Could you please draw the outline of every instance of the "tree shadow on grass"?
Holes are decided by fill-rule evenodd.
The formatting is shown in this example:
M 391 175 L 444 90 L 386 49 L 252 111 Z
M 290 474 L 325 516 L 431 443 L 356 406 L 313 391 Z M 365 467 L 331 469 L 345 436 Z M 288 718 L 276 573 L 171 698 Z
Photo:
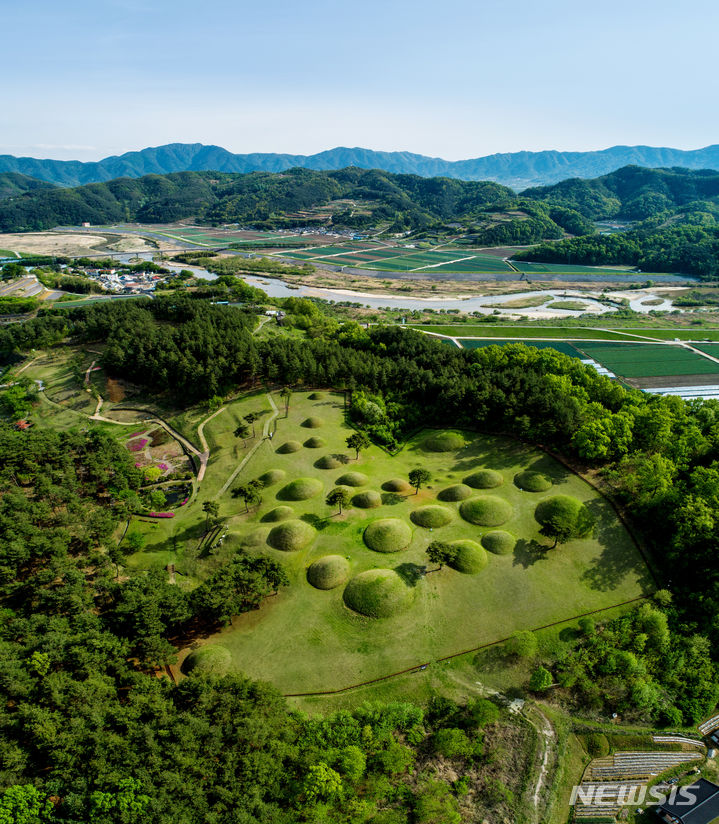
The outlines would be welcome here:
M 629 575 L 637 576 L 643 592 L 651 588 L 651 576 L 642 558 L 631 537 L 611 506 L 603 499 L 596 499 L 585 504 L 595 521 L 594 536 L 602 548 L 600 556 L 594 559 L 589 567 L 582 575 L 582 580 L 592 589 L 600 591 L 612 591 Z
M 544 545 L 533 539 L 528 541 L 520 538 L 517 542 L 513 551 L 514 557 L 513 562 L 513 566 L 521 566 L 525 569 L 527 569 L 539 561 L 546 560 L 550 547 Z
M 407 586 L 414 588 L 426 573 L 426 566 L 417 564 L 410 562 L 405 562 L 394 568 L 394 570 L 402 579 Z
M 561 483 L 572 477 L 574 473 L 562 464 L 551 457 L 545 454 L 534 461 L 525 468 L 529 471 L 538 472 L 544 474 L 552 480 L 555 485 Z
M 309 524 L 318 531 L 321 531 L 332 525 L 331 519 L 327 518 L 323 518 L 313 513 L 307 513 L 299 516 L 299 520 Z
M 381 494 L 382 505 L 392 506 L 403 503 L 406 497 L 394 492 L 387 492 Z
M 570 626 L 565 627 L 559 632 L 558 636 L 560 640 L 567 643 L 576 641 L 582 634 L 578 628 Z

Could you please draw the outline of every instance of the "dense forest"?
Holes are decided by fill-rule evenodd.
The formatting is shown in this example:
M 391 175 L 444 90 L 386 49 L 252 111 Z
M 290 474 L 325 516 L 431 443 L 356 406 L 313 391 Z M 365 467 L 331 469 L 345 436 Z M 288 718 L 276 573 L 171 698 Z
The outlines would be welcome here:
M 122 515 L 133 508 L 140 478 L 126 451 L 102 432 L 16 432 L 0 426 L 0 692 L 0 811 L 8 819 L 25 808 L 40 822 L 312 822 L 399 824 L 443 821 L 458 824 L 470 776 L 476 799 L 495 811 L 512 809 L 514 790 L 496 779 L 493 729 L 510 721 L 485 699 L 460 707 L 438 697 L 426 709 L 409 705 L 367 706 L 317 721 L 289 711 L 274 689 L 236 676 L 191 676 L 176 686 L 141 671 L 172 658 L 171 642 L 198 621 L 221 624 L 284 584 L 282 568 L 266 559 L 238 555 L 189 594 L 154 575 L 117 579 L 122 553 L 110 537 Z M 390 450 L 419 425 L 453 426 L 512 433 L 596 468 L 627 510 L 652 553 L 662 591 L 637 610 L 599 627 L 584 620 L 576 647 L 552 665 L 562 699 L 581 713 L 621 710 L 625 716 L 668 726 L 695 723 L 716 706 L 719 585 L 714 548 L 719 540 L 719 401 L 690 402 L 629 390 L 557 351 L 513 345 L 459 351 L 402 328 L 338 325 L 307 300 L 288 298 L 285 308 L 309 336 L 253 337 L 254 316 L 245 311 L 179 295 L 148 302 L 131 301 L 42 313 L 34 320 L 0 329 L 0 358 L 7 362 L 23 351 L 63 341 L 106 342 L 102 363 L 110 374 L 145 384 L 185 402 L 213 397 L 255 380 L 290 386 L 331 386 L 348 391 L 353 421 Z M 432 778 L 439 758 L 459 779 Z M 518 762 L 513 769 L 519 781 L 527 766 Z
M 627 166 L 604 176 L 589 180 L 575 178 L 566 180 L 551 186 L 527 189 L 522 193 L 523 197 L 576 210 L 586 218 L 597 220 L 616 218 L 633 221 L 646 219 L 668 211 L 691 207 L 692 212 L 700 211 L 703 206 L 713 215 L 719 206 L 719 172 L 711 170 L 667 169 L 650 169 L 637 166 Z
M 354 168 L 328 172 L 295 168 L 282 173 L 255 172 L 247 174 L 189 172 L 120 179 L 68 189 L 58 188 L 11 192 L 0 203 L 0 231 L 43 230 L 59 225 L 100 224 L 126 221 L 165 222 L 191 218 L 211 224 L 237 223 L 263 229 L 315 224 L 362 230 L 382 226 L 391 232 L 435 233 L 460 233 L 464 244 L 483 246 L 540 244 L 515 256 L 519 259 L 585 265 L 624 264 L 655 272 L 679 272 L 706 277 L 714 275 L 719 264 L 719 172 L 678 169 L 651 169 L 629 166 L 593 180 L 571 179 L 549 187 L 528 189 L 519 196 L 498 184 L 404 175 Z M 597 235 L 594 220 L 616 220 L 632 223 L 628 231 Z
M 150 175 L 137 179 L 125 178 L 73 188 L 34 192 L 0 201 L 0 231 L 46 230 L 58 225 L 78 225 L 85 221 L 101 225 L 119 221 L 166 222 L 191 217 L 213 223 L 236 222 L 246 225 L 275 226 L 312 222 L 312 218 L 291 216 L 298 212 L 342 201 L 334 210 L 341 225 L 374 225 L 382 221 L 415 227 L 459 218 L 512 197 L 512 190 L 494 183 L 466 182 L 442 178 L 425 178 L 349 168 L 335 172 L 316 172 L 295 168 L 281 174 L 258 172 L 242 175 L 207 172 L 184 172 L 166 175 Z M 356 210 L 349 201 L 359 202 L 363 206 Z M 314 220 L 326 221 L 326 216 Z

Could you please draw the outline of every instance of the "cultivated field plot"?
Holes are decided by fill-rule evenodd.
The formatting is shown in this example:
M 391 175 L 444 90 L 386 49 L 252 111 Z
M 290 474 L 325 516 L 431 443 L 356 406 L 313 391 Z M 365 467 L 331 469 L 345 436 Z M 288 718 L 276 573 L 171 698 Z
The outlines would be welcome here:
M 534 273 L 538 274 L 555 273 L 578 273 L 615 274 L 630 273 L 632 270 L 628 267 L 595 267 L 582 265 L 566 264 L 538 263 L 512 260 L 512 264 L 518 271 L 530 274 Z
M 476 253 L 470 250 L 455 249 L 439 251 L 420 251 L 416 249 L 398 246 L 383 246 L 367 241 L 359 241 L 350 244 L 336 245 L 295 252 L 278 252 L 279 256 L 299 259 L 320 264 L 328 263 L 389 272 L 404 272 L 431 273 L 436 271 L 464 273 L 471 272 L 510 272 L 515 270 L 502 259 L 492 255 Z
M 654 381 L 647 382 L 642 379 L 667 378 L 682 378 L 676 382 L 687 384 L 705 382 L 696 379 L 702 376 L 713 376 L 710 380 L 716 384 L 719 373 L 719 364 L 707 359 L 685 347 L 669 344 L 617 344 L 589 341 L 585 341 L 577 345 L 582 352 L 600 363 L 612 372 L 639 387 L 659 385 Z
M 581 352 L 570 343 L 566 341 L 547 341 L 520 339 L 486 339 L 458 338 L 461 348 L 468 349 L 477 349 L 492 345 L 503 345 L 521 343 L 525 345 L 541 349 L 550 348 L 572 357 L 582 358 L 585 357 Z
M 273 556 L 285 566 L 292 584 L 203 644 L 227 649 L 232 666 L 250 676 L 271 681 L 286 693 L 328 690 L 360 682 L 504 638 L 517 629 L 534 628 L 627 601 L 646 593 L 650 585 L 645 567 L 631 539 L 609 506 L 590 486 L 544 454 L 513 441 L 457 432 L 419 434 L 395 458 L 372 446 L 356 460 L 344 441 L 352 431 L 343 421 L 341 395 L 305 392 L 292 395 L 288 418 L 278 395 L 273 397 L 280 410 L 275 437 L 263 440 L 231 485 L 262 477 L 266 484 L 260 507 L 249 512 L 228 490 L 219 495 L 221 521 L 229 531 L 224 545 Z M 597 521 L 596 535 L 548 550 L 549 542 L 539 536 L 533 512 L 538 503 L 560 493 L 583 503 Z M 226 410 L 209 422 L 205 431 L 214 451 L 206 482 L 212 498 L 240 459 L 232 419 L 223 420 Z M 455 567 L 433 572 L 424 550 L 432 540 L 460 543 Z M 352 503 L 341 514 L 325 503 L 326 494 L 339 484 L 349 491 Z M 406 484 L 408 471 L 420 465 L 430 471 L 433 480 L 417 494 Z M 181 516 L 197 520 L 203 516 L 198 507 Z M 176 522 L 172 528 L 181 532 L 185 525 Z
M 454 325 L 419 325 L 408 327 L 423 331 L 455 337 L 504 338 L 541 338 L 568 339 L 623 340 L 633 339 L 619 332 L 583 327 L 544 327 L 514 326 L 494 324 L 490 326 L 489 324 L 474 325 L 470 324 L 458 324 Z

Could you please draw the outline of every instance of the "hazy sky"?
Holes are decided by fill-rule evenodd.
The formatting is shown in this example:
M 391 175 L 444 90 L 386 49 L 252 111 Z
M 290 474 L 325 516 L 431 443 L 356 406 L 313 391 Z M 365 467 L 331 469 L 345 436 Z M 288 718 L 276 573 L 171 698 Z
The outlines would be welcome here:
M 204 0 L 35 0 L 31 3 L 3 2 L 0 55 L 0 153 L 87 160 L 170 142 L 203 142 L 238 152 L 312 153 L 340 145 L 408 151 L 454 159 L 525 149 L 586 150 L 622 143 L 694 148 L 719 142 L 718 74 L 716 56 L 719 9 L 718 0 L 570 0 L 364 0 L 354 3 L 323 0 Z

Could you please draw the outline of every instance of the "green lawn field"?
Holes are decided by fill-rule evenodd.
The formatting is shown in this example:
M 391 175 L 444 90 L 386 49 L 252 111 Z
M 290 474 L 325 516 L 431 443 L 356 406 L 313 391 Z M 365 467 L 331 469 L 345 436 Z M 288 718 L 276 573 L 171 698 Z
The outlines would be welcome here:
M 265 489 L 261 506 L 245 515 L 243 502 L 232 497 L 229 489 L 219 497 L 221 522 L 229 534 L 217 558 L 237 549 L 268 554 L 284 564 L 292 583 L 258 610 L 238 617 L 230 627 L 208 640 L 229 648 L 235 666 L 252 677 L 270 680 L 286 693 L 318 691 L 360 682 L 504 638 L 515 630 L 540 626 L 636 598 L 649 590 L 651 584 L 638 552 L 609 505 L 584 482 L 542 453 L 512 441 L 464 433 L 465 446 L 452 452 L 428 452 L 424 444 L 430 433 L 419 434 L 394 458 L 374 446 L 346 464 L 330 469 L 317 468 L 330 455 L 354 456 L 344 443 L 351 430 L 342 419 L 342 396 L 326 393 L 316 401 L 305 392 L 293 394 L 288 419 L 278 395 L 274 399 L 280 410 L 273 440 L 263 440 L 232 484 L 242 483 L 279 469 L 285 476 Z M 474 576 L 447 568 L 424 575 L 428 563 L 424 551 L 431 541 L 479 540 L 491 529 L 477 526 L 461 518 L 458 503 L 438 500 L 438 492 L 482 468 L 498 471 L 503 482 L 497 489 L 474 491 L 476 495 L 492 494 L 508 505 L 508 520 L 500 526 L 518 539 L 514 550 L 505 555 L 488 554 L 487 566 Z M 328 554 L 346 558 L 350 577 L 377 568 L 397 571 L 412 603 L 405 611 L 385 618 L 367 618 L 349 609 L 343 601 L 343 586 L 319 591 L 306 580 L 309 564 Z M 581 499 L 597 518 L 597 536 L 544 552 L 534 543 L 539 538 L 533 512 L 539 500 L 559 492 Z M 216 496 L 242 457 L 226 410 L 205 426 L 213 451 L 213 461 L 194 509 L 183 513 L 167 528 L 181 535 L 181 546 L 191 546 L 184 538 L 186 531 L 202 532 L 201 501 Z M 372 510 L 351 506 L 340 516 L 323 502 L 326 494 L 346 472 L 360 472 L 366 479 L 353 493 L 373 492 L 381 504 Z M 293 522 L 309 527 L 310 543 L 297 551 L 276 550 L 266 542 L 276 524 L 263 519 L 279 506 L 290 508 Z M 399 519 L 412 535 L 407 549 L 390 553 L 372 551 L 363 541 L 364 529 L 377 519 Z M 383 484 L 420 465 L 431 471 L 433 481 L 419 492 L 383 492 Z M 545 473 L 555 483 L 547 493 L 523 492 L 512 482 L 516 473 L 527 468 Z M 450 523 L 431 529 L 413 524 L 413 511 L 425 505 L 444 506 Z M 299 477 L 317 486 L 317 494 L 301 501 L 288 500 L 286 485 Z M 203 578 L 218 559 L 193 556 L 187 572 L 193 578 Z M 139 556 L 161 550 L 161 539 Z M 301 445 L 296 451 L 284 451 L 288 441 Z M 315 428 L 301 425 L 309 418 L 318 418 Z M 181 552 L 176 561 L 182 574 L 184 560 Z M 261 394 L 251 401 L 261 409 Z

